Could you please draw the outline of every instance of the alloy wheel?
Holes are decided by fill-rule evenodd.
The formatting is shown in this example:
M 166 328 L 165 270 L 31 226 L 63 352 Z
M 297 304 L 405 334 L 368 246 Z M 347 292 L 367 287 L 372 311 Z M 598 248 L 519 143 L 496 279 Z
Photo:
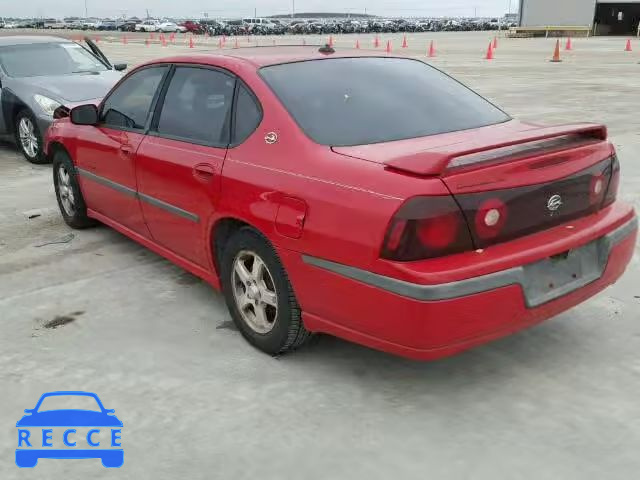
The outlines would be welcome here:
M 33 123 L 29 118 L 25 117 L 20 119 L 18 127 L 19 138 L 22 147 L 25 152 L 30 158 L 34 158 L 37 156 L 39 147 L 38 141 Z
M 278 297 L 272 275 L 265 263 L 257 253 L 247 250 L 241 250 L 234 259 L 232 274 L 232 284 L 234 299 L 243 321 L 255 332 L 261 334 L 267 334 L 274 328 L 278 311 Z
M 60 165 L 57 172 L 58 178 L 58 193 L 61 202 L 66 214 L 71 218 L 75 213 L 75 199 L 70 177 L 69 173 L 64 165 Z

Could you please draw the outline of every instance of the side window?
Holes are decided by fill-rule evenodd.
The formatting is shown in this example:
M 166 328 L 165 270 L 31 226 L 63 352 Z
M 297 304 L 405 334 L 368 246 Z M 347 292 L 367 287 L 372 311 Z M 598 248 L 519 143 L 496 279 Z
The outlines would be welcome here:
M 255 130 L 258 126 L 262 118 L 262 110 L 254 97 L 244 85 L 240 84 L 238 91 L 235 110 L 233 138 L 233 144 L 237 145 L 245 141 Z
M 131 75 L 108 97 L 103 106 L 100 120 L 105 126 L 117 128 L 144 129 L 156 92 L 168 67 L 156 67 L 141 70 Z
M 230 116 L 235 80 L 232 76 L 216 70 L 192 67 L 178 67 L 171 81 L 165 97 L 157 128 L 157 132 L 161 135 L 208 145 L 225 146 L 229 143 Z

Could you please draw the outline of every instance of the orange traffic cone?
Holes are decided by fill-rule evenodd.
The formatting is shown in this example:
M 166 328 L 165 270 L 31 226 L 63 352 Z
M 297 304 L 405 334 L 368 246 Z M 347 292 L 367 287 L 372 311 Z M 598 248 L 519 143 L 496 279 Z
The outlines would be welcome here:
M 189 48 L 192 49 L 194 48 L 194 41 L 193 36 L 190 36 L 189 39 Z
M 402 48 L 406 48 L 408 47 L 406 35 L 404 35 L 403 39 Z
M 386 48 L 386 53 L 391 53 L 392 51 L 391 41 L 389 40 L 388 40 Z
M 562 61 L 560 57 L 560 45 L 559 40 L 557 40 L 556 45 L 552 59 L 549 61 L 556 63 L 557 63 Z
M 433 39 L 430 43 L 430 44 L 428 52 L 428 57 L 435 57 L 436 55 L 436 51 L 435 49 Z
M 492 42 L 489 42 L 485 58 L 487 60 L 492 60 L 494 57 Z
M 571 37 L 568 37 L 567 40 L 565 48 L 565 50 L 570 51 L 572 50 L 572 46 Z
M 238 39 L 236 36 L 234 46 L 235 49 L 239 48 Z
M 625 51 L 632 51 L 632 48 L 631 41 L 629 38 L 626 43 Z
M 359 39 L 356 39 L 355 49 L 356 47 L 356 49 L 360 49 L 360 46 Z
M 220 49 L 222 49 L 223 45 L 223 41 L 222 38 L 219 38 L 218 47 Z
M 377 34 L 374 40 L 374 47 L 377 48 L 380 46 L 379 36 L 378 38 Z
M 163 33 L 160 38 L 161 40 L 162 45 L 163 47 L 167 47 L 167 42 L 166 38 Z
M 333 47 L 334 45 L 334 41 L 332 36 L 330 35 L 328 43 L 329 47 Z
M 498 43 L 497 36 L 494 36 L 492 48 L 494 50 L 498 48 Z
M 148 47 L 149 47 L 149 39 L 145 39 L 145 46 Z

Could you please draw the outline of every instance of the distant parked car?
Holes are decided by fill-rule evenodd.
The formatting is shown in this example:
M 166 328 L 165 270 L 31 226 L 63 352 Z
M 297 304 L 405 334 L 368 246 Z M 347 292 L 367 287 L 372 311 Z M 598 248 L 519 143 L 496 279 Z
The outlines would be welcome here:
M 101 23 L 102 22 L 96 19 L 88 19 L 84 21 L 83 22 L 82 24 L 85 30 L 97 30 L 99 27 Z
M 68 24 L 63 21 L 59 20 L 52 20 L 54 21 L 49 21 L 44 23 L 44 28 L 47 29 L 64 29 L 68 28 Z
M 102 21 L 98 27 L 97 26 L 97 30 L 102 31 L 114 31 L 118 29 L 118 23 L 114 21 Z
M 147 20 L 136 25 L 135 28 L 136 31 L 147 32 L 156 32 L 160 31 L 160 24 L 161 23 L 156 20 Z
M 135 32 L 136 30 L 136 26 L 138 22 L 129 20 L 119 25 L 117 29 L 120 31 L 125 32 Z
M 158 25 L 158 31 L 166 33 L 170 33 L 174 32 L 176 33 L 185 32 L 186 28 L 180 26 L 173 22 L 163 22 Z
M 206 31 L 204 26 L 198 22 L 192 21 L 185 21 L 181 26 L 185 28 L 186 31 L 195 34 L 202 34 Z
M 84 25 L 82 21 L 80 20 L 74 20 L 67 22 L 68 28 L 74 30 L 85 30 Z
M 24 20 L 18 23 L 18 24 L 17 28 L 30 29 L 44 28 L 44 22 L 40 20 L 36 20 L 33 19 L 29 20 Z
M 54 118 L 54 113 L 61 106 L 71 107 L 75 104 L 89 100 L 98 101 L 121 77 L 120 71 L 127 69 L 125 64 L 112 65 L 96 45 L 88 39 L 86 47 L 63 38 L 42 36 L 0 36 L 0 81 L 2 88 L 0 115 L 0 136 L 13 140 L 28 161 L 35 163 L 45 163 L 46 159 L 43 153 L 43 136 Z

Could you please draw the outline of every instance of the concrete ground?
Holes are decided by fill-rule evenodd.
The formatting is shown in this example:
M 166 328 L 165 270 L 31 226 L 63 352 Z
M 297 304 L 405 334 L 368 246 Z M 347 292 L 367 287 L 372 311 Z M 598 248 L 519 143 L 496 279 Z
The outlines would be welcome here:
M 46 478 L 201 479 L 357 479 L 589 479 L 630 480 L 640 469 L 640 262 L 638 254 L 620 282 L 586 303 L 538 327 L 435 364 L 412 362 L 324 336 L 296 353 L 275 360 L 252 349 L 232 326 L 221 296 L 194 277 L 108 228 L 72 232 L 58 215 L 49 166 L 31 166 L 9 145 L 0 148 L 0 425 L 5 433 L 0 442 L 0 479 Z M 488 97 L 516 117 L 541 122 L 597 121 L 606 123 L 619 152 L 623 171 L 622 197 L 640 208 L 640 69 L 638 53 L 624 52 L 623 38 L 576 39 L 562 64 L 549 64 L 554 39 L 501 39 L 493 62 L 483 60 L 490 33 L 409 34 L 407 54 L 422 55 L 433 38 L 439 55 L 432 62 Z M 42 460 L 34 470 L 19 470 L 13 462 L 17 439 L 15 423 L 47 390 L 93 390 L 123 422 L 124 467 L 106 471 L 97 460 Z M 138 36 L 125 45 L 102 38 L 103 49 L 115 61 L 134 65 L 150 57 L 189 51 L 184 45 L 145 47 Z M 338 48 L 354 45 L 356 36 L 335 37 Z M 196 50 L 216 50 L 214 38 L 208 46 L 198 42 Z M 44 324 L 57 319 L 66 325 L 53 329 Z M 399 48 L 402 36 L 382 36 L 383 43 L 390 37 Z M 370 47 L 373 36 L 361 36 L 362 46 Z M 301 40 L 284 37 L 277 42 Z

